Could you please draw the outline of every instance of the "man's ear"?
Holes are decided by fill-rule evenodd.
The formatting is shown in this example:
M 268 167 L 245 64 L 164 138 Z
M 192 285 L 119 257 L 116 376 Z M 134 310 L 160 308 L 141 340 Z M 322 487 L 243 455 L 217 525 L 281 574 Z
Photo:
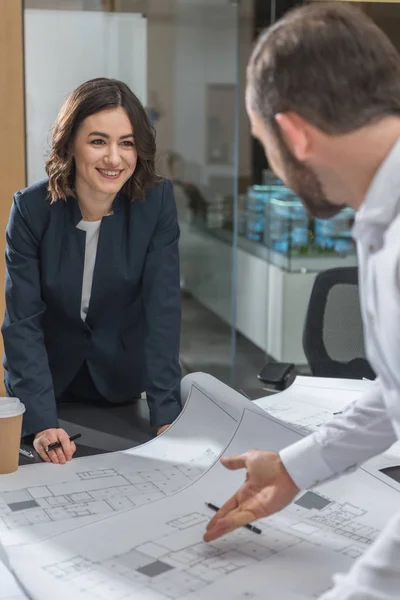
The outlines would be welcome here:
M 295 158 L 301 162 L 303 162 L 310 158 L 312 151 L 312 138 L 309 124 L 301 117 L 297 113 L 291 112 L 279 113 L 275 115 L 275 119 L 281 131 L 282 136 Z

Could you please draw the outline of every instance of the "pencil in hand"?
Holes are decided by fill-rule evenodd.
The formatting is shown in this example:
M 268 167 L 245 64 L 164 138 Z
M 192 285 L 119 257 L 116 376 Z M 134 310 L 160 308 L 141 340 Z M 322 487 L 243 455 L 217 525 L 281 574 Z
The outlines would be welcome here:
M 58 441 L 49 445 L 46 450 L 47 453 L 52 450 L 54 450 L 62 446 L 61 442 Z M 82 437 L 82 434 L 76 434 L 72 436 L 69 439 L 71 442 L 76 440 Z

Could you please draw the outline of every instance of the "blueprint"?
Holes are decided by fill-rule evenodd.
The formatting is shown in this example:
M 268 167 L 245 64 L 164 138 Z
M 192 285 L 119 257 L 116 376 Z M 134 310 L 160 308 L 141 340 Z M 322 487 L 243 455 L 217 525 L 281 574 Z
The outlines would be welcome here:
M 371 385 L 371 381 L 359 380 L 342 380 L 338 379 L 306 377 L 298 376 L 290 387 L 280 393 L 274 394 L 255 400 L 254 403 L 275 417 L 291 423 L 301 429 L 306 434 L 314 430 L 322 424 L 332 419 L 336 412 L 340 412 L 347 406 L 359 398 Z
M 184 379 L 186 403 L 180 416 L 169 430 L 154 440 L 131 450 L 76 459 L 65 465 L 40 464 L 21 467 L 14 475 L 0 477 L 0 539 L 5 546 L 22 543 L 28 537 L 38 539 L 52 537 L 60 533 L 160 499 L 175 493 L 189 485 L 210 468 L 218 459 L 233 435 L 245 407 L 259 415 L 264 412 L 246 398 L 210 376 L 199 373 L 195 381 L 192 376 Z M 209 389 L 217 391 L 211 397 Z
M 370 388 L 373 382 L 365 380 L 355 380 L 309 377 L 299 376 L 289 388 L 282 392 L 261 398 L 254 401 L 256 405 L 275 417 L 291 424 L 306 435 L 334 418 L 335 413 L 339 413 L 359 398 Z M 379 457 L 369 461 L 368 465 L 372 468 L 377 470 L 400 464 L 400 442 L 397 442 L 388 450 Z
M 329 382 L 297 382 L 297 394 L 280 394 L 282 402 L 271 415 L 265 412 L 265 403 L 279 400 L 278 396 L 263 400 L 260 407 L 210 376 L 196 373 L 183 381 L 183 397 L 187 400 L 182 414 L 168 431 L 153 441 L 128 451 L 77 459 L 64 466 L 43 464 L 24 467 L 14 474 L 0 478 L 0 538 L 6 550 L 5 559 L 0 552 L 0 600 L 26 600 L 25 590 L 33 600 L 138 600 L 259 600 L 267 598 L 283 600 L 303 600 L 317 598 L 330 587 L 333 573 L 345 571 L 374 541 L 399 504 L 400 485 L 363 467 L 345 478 L 327 483 L 314 490 L 301 493 L 292 505 L 276 515 L 256 522 L 262 533 L 258 535 L 243 528 L 220 540 L 205 545 L 202 539 L 206 524 L 212 515 L 206 503 L 220 505 L 243 483 L 244 471 L 226 471 L 218 460 L 221 454 L 236 454 L 251 448 L 278 450 L 296 441 L 315 426 L 293 417 L 297 398 L 303 403 L 315 404 L 314 410 L 333 412 L 334 395 Z M 342 407 L 362 392 L 358 383 L 342 389 Z M 287 423 L 290 412 L 296 424 Z
M 9 560 L 5 550 L 0 542 L 0 600 L 28 600 L 28 596 L 24 592 L 9 568 Z
M 212 466 L 178 492 L 110 515 L 103 519 L 41 540 L 26 537 L 24 541 L 7 548 L 11 564 L 18 578 L 34 599 L 47 600 L 72 598 L 90 600 L 219 600 L 227 598 L 237 600 L 260 600 L 266 597 L 282 600 L 301 600 L 316 598 L 331 586 L 332 573 L 347 569 L 373 542 L 399 504 L 399 490 L 381 482 L 362 469 L 345 478 L 325 484 L 316 490 L 301 493 L 292 505 L 277 515 L 256 522 L 262 532 L 260 536 L 243 528 L 224 538 L 205 545 L 202 538 L 206 524 L 212 515 L 204 503 L 222 504 L 243 482 L 244 473 L 240 471 L 229 472 L 215 461 Z M 235 432 L 225 450 L 225 454 L 236 454 L 252 447 L 277 450 L 299 439 L 301 435 L 290 426 L 245 407 Z
M 0 561 L 0 600 L 28 600 L 28 598 L 23 591 L 18 583 L 15 578 L 5 565 L 5 564 Z

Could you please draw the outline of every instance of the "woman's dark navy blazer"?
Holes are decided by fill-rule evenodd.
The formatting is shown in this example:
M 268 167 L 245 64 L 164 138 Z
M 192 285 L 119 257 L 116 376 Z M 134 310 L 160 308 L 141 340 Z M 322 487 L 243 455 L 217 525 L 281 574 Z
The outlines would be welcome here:
M 85 360 L 98 392 L 112 403 L 126 402 L 146 391 L 149 405 L 152 425 L 157 426 L 172 422 L 180 412 L 180 383 L 179 348 L 181 315 L 179 282 L 178 221 L 172 185 L 167 179 L 147 191 L 145 200 L 132 202 L 120 192 L 114 200 L 112 215 L 102 218 L 89 307 L 86 322 L 81 319 L 81 300 L 85 247 L 85 232 L 75 227 L 82 217 L 76 200 L 72 198 L 49 205 L 46 180 L 15 194 L 7 229 L 6 264 L 6 310 L 3 324 L 5 383 L 9 393 L 19 398 L 26 406 L 23 429 L 23 435 L 58 426 L 56 400 L 68 387 Z

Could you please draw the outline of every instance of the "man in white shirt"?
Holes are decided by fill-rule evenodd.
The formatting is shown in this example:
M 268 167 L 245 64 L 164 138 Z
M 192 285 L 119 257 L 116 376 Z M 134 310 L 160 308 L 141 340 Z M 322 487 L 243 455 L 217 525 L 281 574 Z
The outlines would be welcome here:
M 261 36 L 256 45 L 249 63 L 246 102 L 253 133 L 263 145 L 270 164 L 277 175 L 300 196 L 311 214 L 320 217 L 332 217 L 345 203 L 357 211 L 354 233 L 358 251 L 361 301 L 368 358 L 378 376 L 371 390 L 342 414 L 316 432 L 279 453 L 251 451 L 240 456 L 222 459 L 228 469 L 247 468 L 246 483 L 222 508 L 208 526 L 204 539 L 209 542 L 252 520 L 272 514 L 288 505 L 301 489 L 307 489 L 352 470 L 369 458 L 385 450 L 400 437 L 400 57 L 385 35 L 362 13 L 344 3 L 324 3 L 304 6 L 290 13 Z M 400 598 L 400 509 L 378 539 L 345 576 L 336 576 L 333 588 L 322 596 L 323 600 L 384 600 Z

